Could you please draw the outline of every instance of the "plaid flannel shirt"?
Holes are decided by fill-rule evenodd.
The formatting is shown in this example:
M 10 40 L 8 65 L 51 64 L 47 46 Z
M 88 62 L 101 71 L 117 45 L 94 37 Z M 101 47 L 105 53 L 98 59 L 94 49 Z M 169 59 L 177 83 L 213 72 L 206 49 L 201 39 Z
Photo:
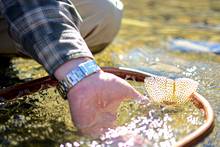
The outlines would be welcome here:
M 0 0 L 0 10 L 2 14 L 7 21 L 9 25 L 9 34 L 18 46 L 19 45 L 21 50 L 33 58 L 45 67 L 49 74 L 53 74 L 56 69 L 61 65 L 67 61 L 74 58 L 83 57 L 88 57 L 93 58 L 93 57 L 84 40 L 81 36 L 77 26 L 78 26 L 81 20 L 73 4 L 68 0 Z

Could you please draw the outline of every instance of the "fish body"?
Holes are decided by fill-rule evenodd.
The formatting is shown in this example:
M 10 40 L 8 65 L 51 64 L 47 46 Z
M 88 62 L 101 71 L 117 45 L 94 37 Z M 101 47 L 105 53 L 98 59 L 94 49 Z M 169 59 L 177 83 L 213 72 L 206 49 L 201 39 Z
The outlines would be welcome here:
M 162 76 L 159 76 L 155 77 L 149 77 L 145 78 L 145 87 L 148 95 L 151 101 L 152 101 L 159 104 L 170 105 L 176 105 L 183 104 L 187 102 L 191 99 L 191 95 L 195 92 L 199 84 L 195 81 L 191 79 L 187 78 L 178 78 L 174 80 Z

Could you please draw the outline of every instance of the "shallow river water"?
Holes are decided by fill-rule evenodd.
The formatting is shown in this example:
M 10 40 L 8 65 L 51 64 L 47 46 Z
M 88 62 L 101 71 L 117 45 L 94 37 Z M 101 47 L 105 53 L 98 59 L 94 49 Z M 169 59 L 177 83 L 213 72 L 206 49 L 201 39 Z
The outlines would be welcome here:
M 124 16 L 121 29 L 117 37 L 112 44 L 103 52 L 95 56 L 98 63 L 102 66 L 120 66 L 134 68 L 155 74 L 173 77 L 186 77 L 191 78 L 199 82 L 199 87 L 198 92 L 206 98 L 212 106 L 215 112 L 215 127 L 212 133 L 197 146 L 220 146 L 220 73 L 220 56 L 210 53 L 185 53 L 171 50 L 168 44 L 169 40 L 175 38 L 183 38 L 198 41 L 220 42 L 220 0 L 187 0 L 183 1 L 179 0 L 141 0 L 135 1 L 129 0 L 124 1 L 125 7 Z M 67 146 L 76 145 L 88 146 L 100 144 L 100 140 L 95 140 L 78 135 L 71 121 L 67 102 L 63 101 L 54 88 L 52 88 L 15 101 L 7 102 L 0 102 L 0 146 L 16 145 L 21 146 Z M 111 137 L 126 131 L 130 131 L 136 135 L 139 134 L 147 140 L 146 144 L 157 146 L 169 146 L 177 140 L 194 130 L 203 123 L 202 114 L 190 103 L 178 110 L 167 110 L 156 106 L 139 104 L 132 102 L 126 102 L 121 107 L 119 114 L 118 123 L 122 127 L 110 131 L 103 137 L 105 146 L 112 143 Z M 1 82 L 0 87 L 2 87 L 21 82 L 45 76 L 46 74 L 42 67 L 31 59 L 13 58 L 9 69 L 5 69 L 5 65 L 1 65 Z M 132 83 L 136 88 L 144 93 L 143 84 Z

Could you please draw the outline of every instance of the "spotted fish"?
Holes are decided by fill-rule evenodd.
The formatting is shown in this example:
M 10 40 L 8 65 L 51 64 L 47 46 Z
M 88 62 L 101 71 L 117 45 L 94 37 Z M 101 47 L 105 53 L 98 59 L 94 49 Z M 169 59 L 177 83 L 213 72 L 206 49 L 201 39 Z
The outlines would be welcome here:
M 175 80 L 160 76 L 156 77 L 149 77 L 145 78 L 145 85 L 147 93 L 151 101 L 152 101 L 158 104 L 167 105 L 176 105 L 183 104 L 189 101 L 191 98 L 192 93 L 195 92 L 199 84 L 195 81 L 191 79 L 187 78 L 179 78 L 175 79 Z

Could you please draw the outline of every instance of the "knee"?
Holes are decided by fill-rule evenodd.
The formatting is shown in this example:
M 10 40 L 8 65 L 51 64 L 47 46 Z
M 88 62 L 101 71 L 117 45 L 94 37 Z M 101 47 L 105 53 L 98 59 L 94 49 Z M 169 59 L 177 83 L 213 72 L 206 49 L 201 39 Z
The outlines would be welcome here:
M 96 37 L 97 41 L 95 45 L 91 46 L 91 51 L 94 53 L 100 52 L 101 51 L 113 41 L 118 32 L 120 28 L 122 18 L 123 10 L 123 5 L 121 1 L 119 0 L 96 0 L 100 2 L 99 3 L 98 8 L 99 8 L 98 13 L 100 13 L 98 16 L 100 17 L 99 22 L 96 29 L 97 31 L 98 32 Z
M 121 1 L 119 0 L 98 0 L 99 6 L 98 5 L 99 9 L 99 12 L 102 16 L 103 19 L 102 19 L 101 23 L 106 26 L 116 27 L 115 29 L 119 27 L 121 22 L 123 11 L 123 5 Z
M 83 0 L 77 1 L 75 0 L 77 5 L 76 6 L 80 13 L 83 19 L 83 21 L 80 26 L 80 31 L 87 44 L 91 49 L 92 47 L 92 51 L 97 52 L 101 50 L 103 48 L 107 46 L 107 44 L 111 43 L 114 38 L 118 32 L 120 28 L 123 11 L 123 4 L 119 1 L 121 0 Z M 97 48 L 94 51 L 93 48 Z

